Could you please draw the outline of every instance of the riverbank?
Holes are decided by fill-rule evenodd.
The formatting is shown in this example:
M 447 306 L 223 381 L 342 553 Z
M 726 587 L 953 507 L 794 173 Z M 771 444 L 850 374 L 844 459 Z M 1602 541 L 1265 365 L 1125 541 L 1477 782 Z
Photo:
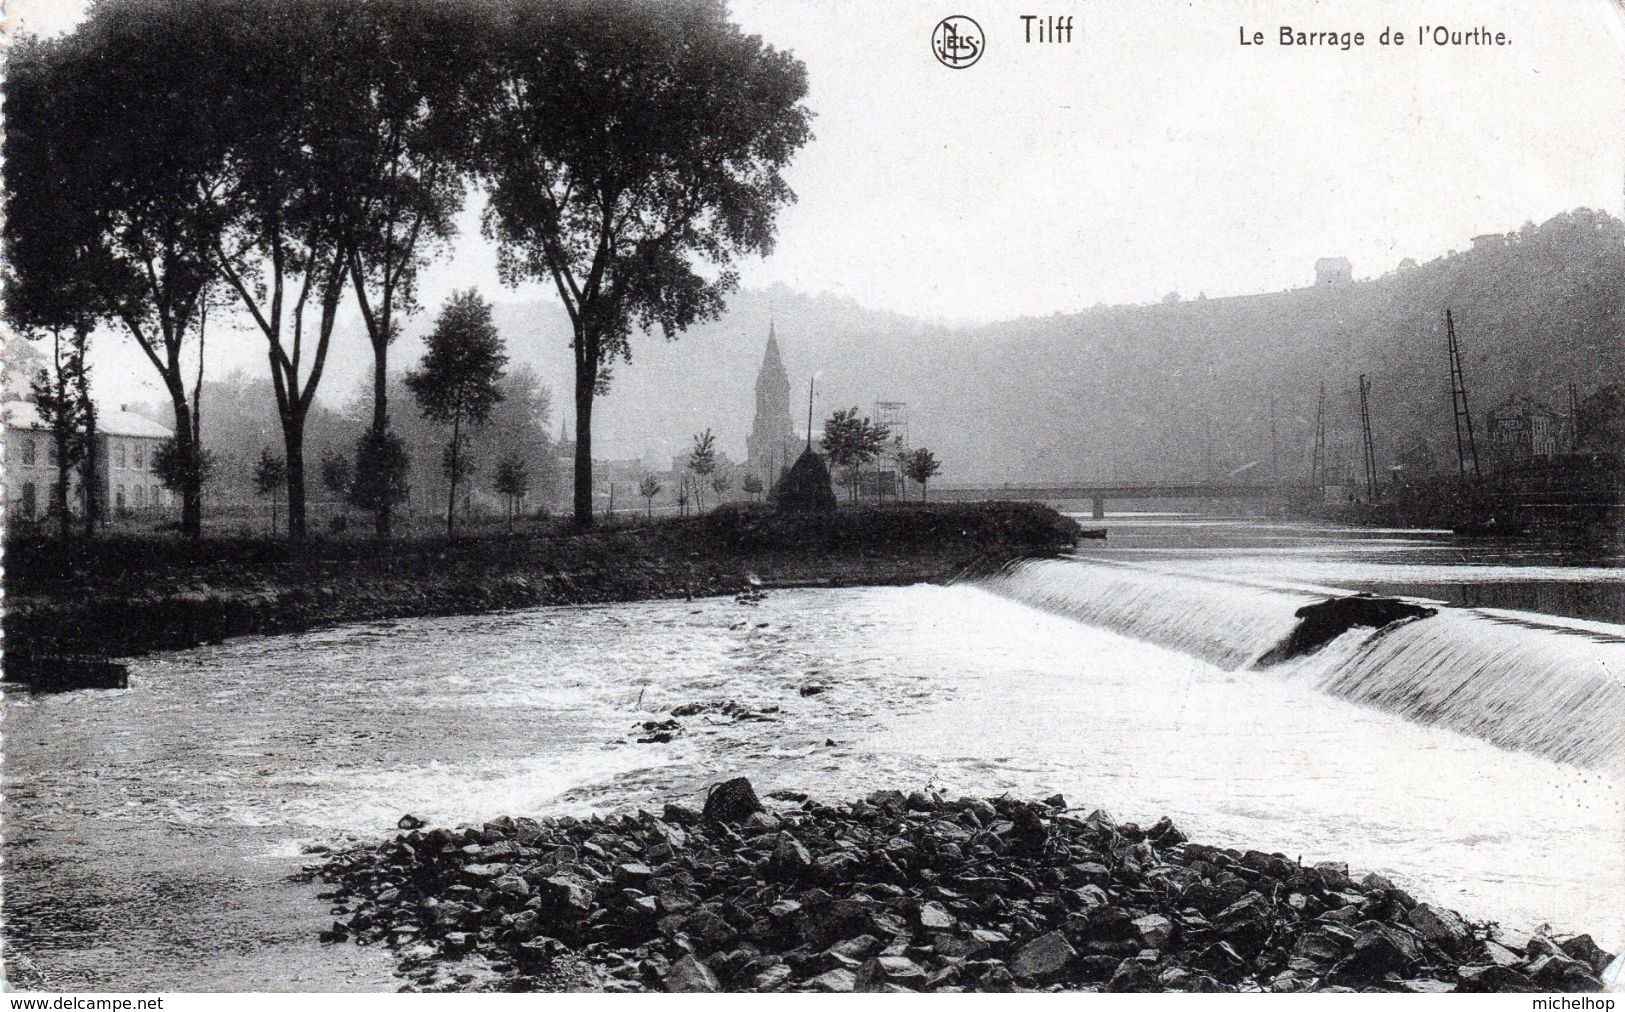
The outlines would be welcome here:
M 921 991 L 1389 991 L 1393 992 L 1596 991 L 1614 958 L 1585 937 L 1515 939 L 1414 898 L 1377 873 L 1355 877 L 1343 863 L 1301 864 L 1284 856 L 1190 843 L 1167 818 L 1146 829 L 1069 806 L 1061 796 L 1038 802 L 879 791 L 860 801 L 830 806 L 793 791 L 776 791 L 763 806 L 747 781 L 737 778 L 706 796 L 703 812 L 681 804 L 612 818 L 501 818 L 477 827 L 427 829 L 409 815 L 396 838 L 327 856 L 307 871 L 329 883 L 335 921 L 322 940 L 388 945 L 410 990 Z
M 910 504 L 880 509 L 851 509 L 826 516 L 777 514 L 763 509 L 728 507 L 705 515 L 574 534 L 515 534 L 446 541 L 314 541 L 298 549 L 266 540 L 209 540 L 197 545 L 158 539 L 124 539 L 87 545 L 40 538 L 8 542 L 5 641 L 8 656 L 132 656 L 156 650 L 181 649 L 242 635 L 294 632 L 358 621 L 477 613 L 527 607 L 723 595 L 777 587 L 823 587 L 944 582 L 972 567 L 994 567 L 1015 558 L 1056 553 L 1072 544 L 1079 530 L 1073 522 L 1043 505 L 1025 503 Z

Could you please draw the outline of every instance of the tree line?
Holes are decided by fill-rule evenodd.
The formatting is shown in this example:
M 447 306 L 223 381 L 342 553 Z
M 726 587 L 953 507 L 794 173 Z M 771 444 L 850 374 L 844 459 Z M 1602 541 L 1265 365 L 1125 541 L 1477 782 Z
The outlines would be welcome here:
M 856 503 L 864 469 L 884 457 L 889 449 L 900 475 L 919 484 L 922 500 L 926 498 L 928 483 L 942 468 L 933 451 L 924 447 L 909 449 L 894 441 L 890 426 L 860 415 L 857 407 L 836 410 L 825 422 L 819 445 L 830 464 L 843 469 L 851 500 Z M 715 504 L 720 506 L 724 495 L 733 488 L 734 477 L 722 466 L 713 432 L 709 429 L 695 435 L 684 467 L 678 471 L 675 497 L 680 515 L 685 515 L 691 498 L 699 511 L 703 510 L 705 489 L 713 490 Z M 753 471 L 743 476 L 738 487 L 757 502 L 763 494 L 778 495 L 777 485 L 789 468 L 786 464 L 771 488 Z M 653 499 L 666 489 L 656 475 L 648 474 L 639 481 L 638 494 L 645 499 L 647 514 L 652 517 Z M 874 484 L 877 500 L 882 496 L 884 486 L 878 479 Z
M 202 363 L 210 310 L 246 317 L 265 345 L 282 448 L 288 532 L 295 541 L 307 537 L 306 433 L 342 306 L 353 300 L 374 356 L 370 424 L 353 457 L 353 479 L 381 537 L 389 534 L 402 457 L 390 410 L 390 347 L 413 312 L 422 268 L 447 252 L 457 215 L 474 189 L 487 196 L 482 231 L 497 247 L 503 281 L 551 283 L 572 321 L 575 522 L 590 526 L 592 410 L 639 330 L 674 338 L 692 323 L 717 316 L 737 282 L 733 260 L 772 249 L 777 211 L 795 198 L 780 171 L 811 135 L 804 66 L 733 25 L 720 0 L 654 6 L 630 0 L 439 2 L 416 0 L 100 0 L 75 32 L 54 40 L 20 39 L 11 52 L 4 86 L 7 314 L 16 328 L 82 348 L 97 327 L 115 327 L 142 350 L 170 399 L 175 435 L 168 466 L 180 490 L 183 535 L 199 538 L 206 460 L 199 434 Z M 453 432 L 478 414 L 477 397 L 449 410 Z M 461 451 L 454 436 L 446 452 L 453 473 Z

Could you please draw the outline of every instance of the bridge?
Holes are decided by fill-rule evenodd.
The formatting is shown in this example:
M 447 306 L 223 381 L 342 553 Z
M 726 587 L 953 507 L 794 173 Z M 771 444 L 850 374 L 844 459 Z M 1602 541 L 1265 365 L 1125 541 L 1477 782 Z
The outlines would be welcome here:
M 1134 482 L 1062 482 L 1041 484 L 965 484 L 930 488 L 929 498 L 941 501 L 1009 500 L 1068 501 L 1090 500 L 1092 504 L 1092 515 L 1096 518 L 1104 517 L 1107 500 L 1210 499 L 1250 499 L 1257 500 L 1323 498 L 1322 490 L 1311 486 L 1265 483 L 1209 482 L 1180 482 L 1158 483 Z

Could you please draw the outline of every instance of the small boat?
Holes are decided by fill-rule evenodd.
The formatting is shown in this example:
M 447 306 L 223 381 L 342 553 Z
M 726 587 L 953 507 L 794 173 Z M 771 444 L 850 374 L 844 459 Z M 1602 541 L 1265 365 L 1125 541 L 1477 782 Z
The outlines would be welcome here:
M 1081 529 L 1078 535 L 1079 538 L 1086 539 L 1105 540 L 1107 537 L 1107 529 L 1101 528 L 1095 528 L 1093 529 Z

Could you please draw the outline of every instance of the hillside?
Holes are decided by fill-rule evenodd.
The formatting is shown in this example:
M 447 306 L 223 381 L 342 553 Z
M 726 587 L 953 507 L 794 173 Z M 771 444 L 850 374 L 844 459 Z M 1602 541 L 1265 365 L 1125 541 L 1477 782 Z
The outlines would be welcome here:
M 1284 474 L 1305 472 L 1318 384 L 1326 382 L 1333 442 L 1357 433 L 1357 374 L 1369 373 L 1379 467 L 1394 460 L 1402 444 L 1423 440 L 1441 466 L 1453 453 L 1442 310 L 1454 310 L 1473 408 L 1478 416 L 1509 396 L 1527 394 L 1563 410 L 1569 381 L 1585 392 L 1621 379 L 1625 353 L 1625 225 L 1604 213 L 1579 210 L 1508 235 L 1503 241 L 1351 284 L 1230 298 L 1118 307 L 954 329 L 870 310 L 834 296 L 808 297 L 783 287 L 738 293 L 723 319 L 693 329 L 673 343 L 647 337 L 634 343 L 634 361 L 620 365 L 596 420 L 601 458 L 680 453 L 691 433 L 711 427 L 730 456 L 740 458 L 754 403 L 753 384 L 769 322 L 773 318 L 797 400 L 810 373 L 819 375 L 818 419 L 838 407 L 884 399 L 909 402 L 913 440 L 937 450 L 947 480 L 1036 480 L 1073 477 L 1199 477 L 1207 471 L 1211 426 L 1213 471 L 1270 467 L 1269 401 L 1277 398 L 1277 437 Z M 569 353 L 563 315 L 545 304 L 508 304 L 497 309 L 516 361 L 532 362 L 567 403 Z

